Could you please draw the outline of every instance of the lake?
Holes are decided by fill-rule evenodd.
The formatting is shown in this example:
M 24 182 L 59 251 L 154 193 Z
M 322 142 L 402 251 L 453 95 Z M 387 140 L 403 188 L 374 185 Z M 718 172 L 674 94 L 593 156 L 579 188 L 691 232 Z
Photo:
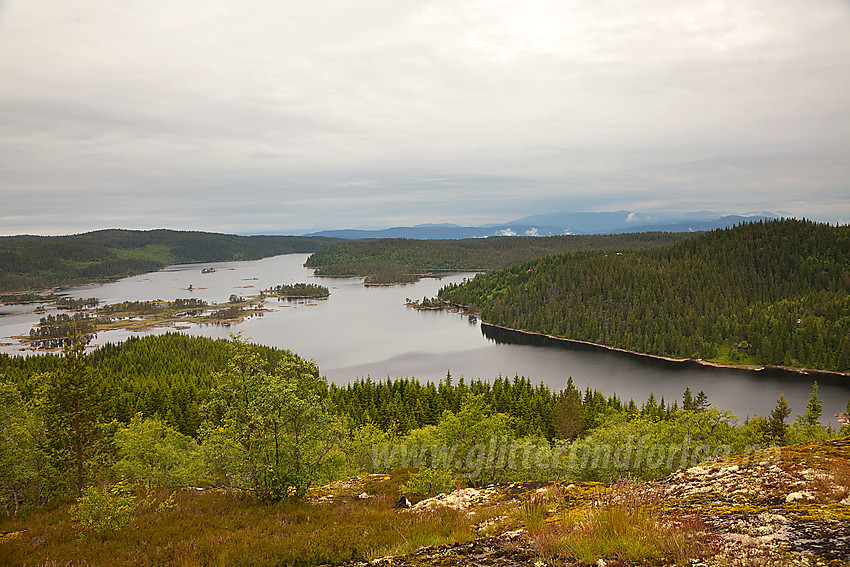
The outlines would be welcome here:
M 443 379 L 449 371 L 454 378 L 489 380 L 496 376 L 525 376 L 557 390 L 564 387 L 569 376 L 578 388 L 590 387 L 641 404 L 651 392 L 669 402 L 679 399 L 687 386 L 694 394 L 703 389 L 714 406 L 731 410 L 740 417 L 769 413 L 782 391 L 795 413 L 804 411 L 815 377 L 780 371 L 745 371 L 666 362 L 598 349 L 509 333 L 483 332 L 481 325 L 462 315 L 443 311 L 418 311 L 405 306 L 406 298 L 432 297 L 443 286 L 472 276 L 471 272 L 447 274 L 441 279 L 425 279 L 410 285 L 366 287 L 359 278 L 317 278 L 303 265 L 307 254 L 292 254 L 255 261 L 181 265 L 107 284 L 66 288 L 59 294 L 76 298 L 98 297 L 103 303 L 196 297 L 211 302 L 225 303 L 231 294 L 247 296 L 279 284 L 318 283 L 331 289 L 327 300 L 295 301 L 266 299 L 266 307 L 274 310 L 234 326 L 190 325 L 180 332 L 218 338 L 237 331 L 252 341 L 291 350 L 304 358 L 314 358 L 326 379 L 341 384 L 360 378 L 414 377 L 422 381 Z M 0 306 L 0 334 L 3 353 L 22 353 L 10 337 L 27 334 L 40 315 L 32 314 L 32 306 Z M 819 375 L 818 379 L 825 420 L 835 422 L 834 415 L 844 410 L 850 395 L 850 379 Z M 121 341 L 133 333 L 126 331 L 100 332 L 92 345 Z M 216 268 L 212 273 L 200 273 L 204 268 Z M 174 329 L 151 330 L 154 334 Z

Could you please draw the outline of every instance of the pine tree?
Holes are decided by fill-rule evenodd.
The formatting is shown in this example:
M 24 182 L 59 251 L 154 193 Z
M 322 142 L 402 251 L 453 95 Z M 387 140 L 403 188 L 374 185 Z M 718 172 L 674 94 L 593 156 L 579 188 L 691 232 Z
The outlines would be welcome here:
M 86 484 L 90 460 L 100 448 L 102 437 L 99 425 L 101 416 L 98 407 L 96 379 L 88 364 L 85 352 L 85 338 L 74 325 L 63 347 L 61 367 L 50 375 L 46 390 L 44 410 L 48 434 L 53 456 L 59 468 L 68 474 L 69 483 L 80 497 Z

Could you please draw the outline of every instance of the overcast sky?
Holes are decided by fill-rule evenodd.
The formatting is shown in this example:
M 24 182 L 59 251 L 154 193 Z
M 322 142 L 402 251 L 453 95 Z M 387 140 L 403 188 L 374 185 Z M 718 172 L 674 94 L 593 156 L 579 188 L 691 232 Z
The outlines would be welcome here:
M 819 220 L 850 221 L 850 3 L 846 0 L 622 1 L 313 0 L 0 0 L 0 234 L 61 234 L 108 227 L 197 229 L 226 232 L 298 232 L 322 228 L 374 228 L 432 222 L 474 225 L 557 211 L 782 211 Z

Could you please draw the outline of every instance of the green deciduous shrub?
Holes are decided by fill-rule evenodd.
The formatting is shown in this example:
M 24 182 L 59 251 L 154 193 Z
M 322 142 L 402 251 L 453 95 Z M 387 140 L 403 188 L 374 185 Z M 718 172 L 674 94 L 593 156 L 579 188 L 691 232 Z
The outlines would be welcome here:
M 455 489 L 455 475 L 451 469 L 434 469 L 426 467 L 421 467 L 418 472 L 411 475 L 409 479 L 401 488 L 403 494 L 413 499 L 420 499 L 441 493 L 450 492 Z
M 127 484 L 120 482 L 115 484 L 89 488 L 82 497 L 78 498 L 72 512 L 72 517 L 84 528 L 95 532 L 118 531 L 130 523 L 135 512 L 149 503 L 136 497 Z
M 160 486 L 188 486 L 200 475 L 202 464 L 200 449 L 195 440 L 178 432 L 157 418 L 144 418 L 140 413 L 133 417 L 128 425 L 120 427 L 115 434 L 114 439 L 119 459 L 113 467 L 116 473 L 127 480 L 143 483 L 149 487 Z

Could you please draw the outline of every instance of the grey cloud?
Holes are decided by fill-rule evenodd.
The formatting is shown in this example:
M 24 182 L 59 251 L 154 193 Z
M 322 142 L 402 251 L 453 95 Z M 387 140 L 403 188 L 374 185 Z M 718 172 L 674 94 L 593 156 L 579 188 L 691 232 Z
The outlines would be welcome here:
M 829 219 L 850 216 L 849 168 L 845 147 L 850 147 L 850 37 L 846 34 L 850 8 L 838 0 L 802 4 L 757 0 L 731 3 L 648 0 L 598 3 L 533 0 L 521 3 L 491 0 L 406 2 L 317 0 L 309 3 L 142 1 L 83 0 L 72 4 L 53 0 L 6 5 L 0 24 L 0 182 L 2 234 L 107 226 L 242 229 L 248 225 L 281 232 L 312 228 L 374 227 L 425 222 L 477 224 L 554 210 L 679 209 L 721 208 L 731 211 L 778 209 Z

